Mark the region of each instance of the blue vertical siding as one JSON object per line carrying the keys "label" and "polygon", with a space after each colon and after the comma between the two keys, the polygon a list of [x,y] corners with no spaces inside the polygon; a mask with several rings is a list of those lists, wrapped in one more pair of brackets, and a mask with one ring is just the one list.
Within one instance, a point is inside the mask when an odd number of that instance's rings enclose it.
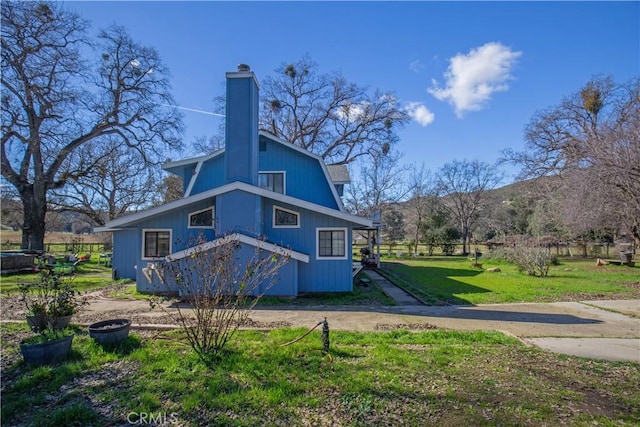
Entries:
{"label": "blue vertical siding", "polygon": [[113,234],[113,267],[118,278],[137,279],[136,274],[136,266],[141,253],[141,238],[138,228],[130,228],[132,229],[120,230]]}
{"label": "blue vertical siding", "polygon": [[[202,201],[183,208],[141,221],[127,230],[120,230],[114,233],[114,268],[117,268],[121,277],[131,277],[136,279],[138,290],[142,292],[154,292],[170,290],[165,286],[155,280],[153,284],[149,284],[142,271],[152,261],[143,259],[143,229],[172,229],[171,252],[177,252],[193,245],[200,235],[206,241],[213,240],[215,236],[214,230],[210,228],[189,228],[189,214],[214,206],[214,198]],[[132,276],[122,276],[126,273]],[[119,272],[122,268],[123,273]]]}
{"label": "blue vertical siding", "polygon": [[[264,200],[264,229],[269,241],[309,255],[310,259],[309,263],[300,262],[298,266],[298,292],[352,292],[352,254],[351,223],[337,218],[331,217],[308,210],[270,200]],[[317,238],[316,229],[324,227],[347,228],[346,243],[346,259],[316,259],[317,251]],[[300,213],[300,228],[273,228],[273,209],[274,205]]]}
{"label": "blue vertical siding", "polygon": [[216,210],[218,219],[217,224],[217,231],[221,234],[227,234],[235,232],[239,232],[251,236],[259,236],[263,234],[262,225],[261,201],[259,196],[241,191],[236,190],[218,196]]}
{"label": "blue vertical siding", "polygon": [[224,174],[226,183],[238,181],[257,185],[258,158],[258,88],[253,73],[227,73],[226,110],[226,122]]}
{"label": "blue vertical siding", "polygon": [[220,186],[224,184],[224,176],[223,172],[224,166],[224,154],[221,154],[204,162],[199,172],[193,187],[191,191],[190,195],[194,195]]}
{"label": "blue vertical siding", "polygon": [[182,177],[183,190],[182,195],[186,194],[187,189],[193,175],[194,171],[194,166],[189,166],[191,167],[185,167],[182,171],[181,179]]}
{"label": "blue vertical siding", "polygon": [[260,151],[260,171],[286,171],[286,194],[307,201],[334,209],[339,209],[331,189],[332,183],[328,182],[321,165],[318,160],[280,143],[271,140],[261,135],[261,145],[266,146],[266,151]]}
{"label": "blue vertical siding", "polygon": [[[298,272],[298,261],[291,259],[279,269],[277,277],[255,284],[255,288],[250,290],[253,296],[261,295],[290,296],[298,294],[297,284],[298,280],[297,276]],[[142,270],[148,266],[149,260],[139,269],[139,275],[138,290],[142,292],[155,293],[175,293],[183,296],[185,289],[179,289],[174,282],[169,269],[164,261],[160,261],[156,263],[156,269],[151,275],[152,280],[151,283],[145,278]],[[236,253],[236,263],[241,264],[254,260],[256,256],[270,256],[270,253],[264,252],[259,255],[253,246],[242,243],[240,248]],[[203,283],[194,283],[193,285],[207,286],[209,284]],[[184,260],[176,261],[183,266],[185,265]],[[239,274],[243,274],[241,269]],[[164,278],[160,280],[159,276]]]}

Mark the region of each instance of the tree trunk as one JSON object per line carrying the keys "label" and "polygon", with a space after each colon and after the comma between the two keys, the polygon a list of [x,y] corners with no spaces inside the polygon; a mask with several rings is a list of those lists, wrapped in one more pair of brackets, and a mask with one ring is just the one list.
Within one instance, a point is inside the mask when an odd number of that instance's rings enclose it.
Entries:
{"label": "tree trunk", "polygon": [[467,255],[468,254],[467,247],[468,234],[468,230],[467,226],[463,225],[462,228],[462,244],[463,242],[462,253],[463,255]]}
{"label": "tree trunk", "polygon": [[34,186],[29,186],[20,191],[23,207],[24,214],[22,236],[22,250],[44,250],[44,240],[46,225],[45,221],[46,211],[46,195],[43,190],[41,195],[34,194]]}

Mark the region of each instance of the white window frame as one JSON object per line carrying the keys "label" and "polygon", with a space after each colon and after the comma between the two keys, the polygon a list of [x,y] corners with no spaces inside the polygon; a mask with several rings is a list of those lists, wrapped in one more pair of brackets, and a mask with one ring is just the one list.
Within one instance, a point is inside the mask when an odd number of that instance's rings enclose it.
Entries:
{"label": "white window frame", "polygon": [[[300,228],[300,213],[286,208],[280,207],[282,206],[273,205],[272,214],[272,226],[275,230],[275,228]],[[279,210],[295,215],[297,219],[297,225],[280,225],[276,224],[276,210]]]}
{"label": "white window frame", "polygon": [[[344,227],[320,227],[316,229],[316,260],[347,260],[349,255],[348,250],[349,236],[348,232],[348,228]],[[344,231],[344,256],[320,256],[320,240],[319,236],[321,231]]]}
{"label": "white window frame", "polygon": [[172,248],[173,240],[173,230],[169,228],[151,228],[147,229],[142,229],[142,253],[141,255],[143,260],[154,260],[159,258],[163,258],[165,256],[155,257],[147,257],[145,253],[145,249],[146,235],[147,232],[169,232],[169,248],[168,255],[173,252]]}
{"label": "white window frame", "polygon": [[[260,175],[267,174],[281,174],[283,177],[283,193],[281,194],[287,194],[287,180],[286,171],[282,170],[278,171],[259,171],[258,174],[259,175],[258,180],[260,179]],[[259,180],[258,182],[258,186],[260,186]],[[259,187],[262,188],[264,187]]]}
{"label": "white window frame", "polygon": [[[202,229],[210,229],[214,228],[215,220],[215,206],[211,206],[211,207],[206,208],[198,211],[192,212],[188,214],[188,223],[187,225],[189,229],[195,229],[193,228]],[[210,226],[192,226],[191,223],[191,217],[195,215],[196,215],[209,210],[211,210],[212,216],[211,221],[212,219],[212,222]]]}

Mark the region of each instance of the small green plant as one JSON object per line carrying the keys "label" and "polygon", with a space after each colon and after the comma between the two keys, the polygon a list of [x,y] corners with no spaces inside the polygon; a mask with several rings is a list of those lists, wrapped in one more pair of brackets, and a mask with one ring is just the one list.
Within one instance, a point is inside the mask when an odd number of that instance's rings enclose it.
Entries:
{"label": "small green plant", "polygon": [[34,321],[29,325],[35,333],[45,334],[55,329],[59,319],[66,316],[70,316],[76,313],[79,307],[87,303],[80,293],[73,285],[74,276],[61,276],[53,271],[47,270],[42,270],[35,281],[20,283],[20,301],[24,304],[28,316],[34,316]]}
{"label": "small green plant", "polygon": [[34,344],[38,344],[58,339],[73,334],[68,330],[58,330],[51,328],[47,327],[35,335],[24,339],[20,343],[28,345]]}

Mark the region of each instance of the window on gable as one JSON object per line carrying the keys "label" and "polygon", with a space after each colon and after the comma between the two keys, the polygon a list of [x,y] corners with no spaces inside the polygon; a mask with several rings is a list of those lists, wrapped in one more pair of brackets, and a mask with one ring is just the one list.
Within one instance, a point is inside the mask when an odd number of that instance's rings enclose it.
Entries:
{"label": "window on gable", "polygon": [[258,185],[262,188],[279,193],[284,194],[284,172],[260,172],[259,175]]}
{"label": "window on gable", "polygon": [[201,211],[195,212],[189,214],[189,228],[209,228],[213,227],[213,208],[209,208]]}
{"label": "window on gable", "polygon": [[297,212],[274,206],[273,211],[273,224],[274,228],[298,228],[300,225],[300,214]]}
{"label": "window on gable", "polygon": [[143,230],[143,258],[154,258],[165,257],[171,253],[171,230]]}
{"label": "window on gable", "polygon": [[347,234],[346,229],[317,229],[318,258],[346,258],[346,236]]}

